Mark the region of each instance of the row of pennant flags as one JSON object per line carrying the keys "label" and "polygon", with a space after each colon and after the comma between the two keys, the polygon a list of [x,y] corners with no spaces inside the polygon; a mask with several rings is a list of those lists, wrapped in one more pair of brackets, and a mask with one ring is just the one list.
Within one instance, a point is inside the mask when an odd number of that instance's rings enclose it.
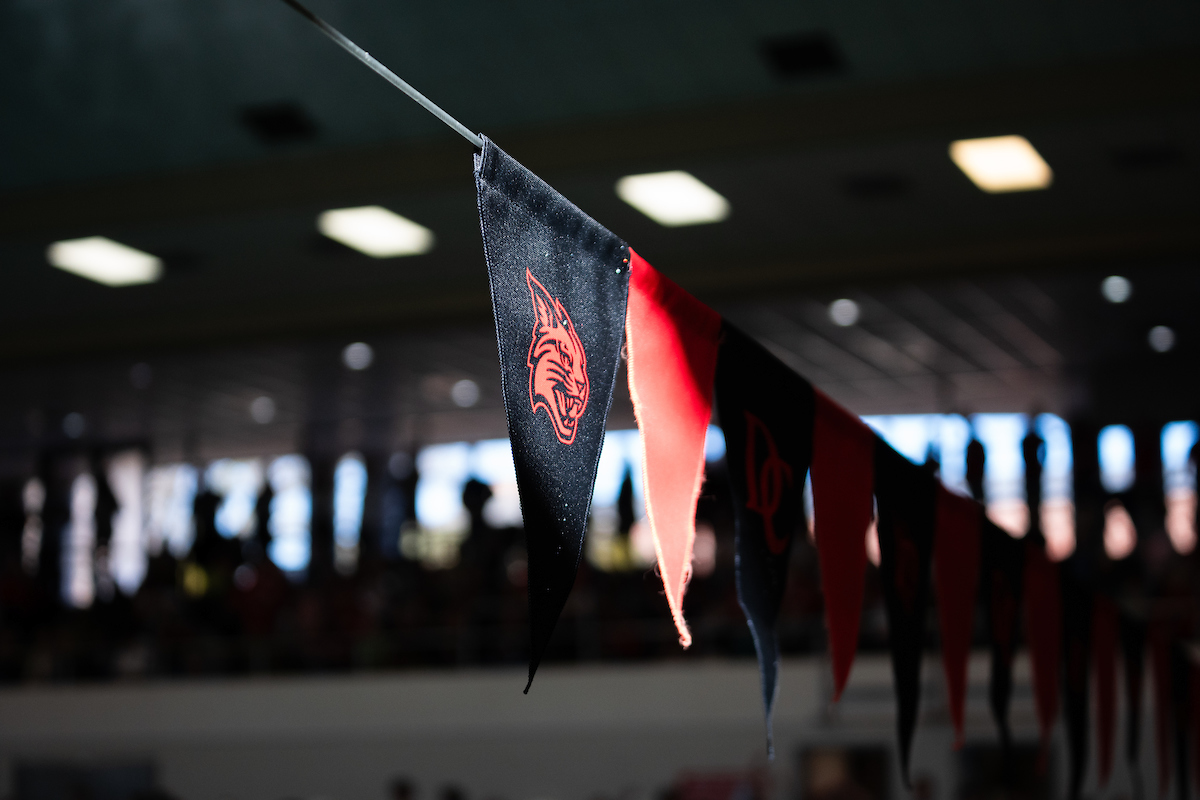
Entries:
{"label": "row of pennant flags", "polygon": [[683,648],[692,643],[682,604],[690,575],[696,508],[704,478],[706,429],[715,411],[725,435],[736,525],[736,587],[758,654],[769,752],[780,661],[776,631],[794,535],[805,527],[804,486],[811,479],[814,538],[820,567],[835,702],[845,689],[857,647],[867,565],[866,532],[876,526],[897,706],[899,753],[904,781],[919,710],[920,674],[930,602],[934,596],[950,715],[961,745],[968,658],[978,601],[983,603],[991,649],[990,704],[1003,744],[1009,744],[1008,712],[1014,655],[1022,629],[1029,648],[1036,710],[1044,749],[1048,746],[1062,699],[1070,757],[1069,794],[1079,796],[1089,753],[1089,676],[1094,673],[1097,770],[1101,784],[1111,775],[1116,733],[1118,659],[1122,660],[1126,692],[1126,756],[1137,762],[1145,650],[1150,651],[1160,788],[1169,785],[1172,751],[1185,792],[1189,740],[1199,744],[1200,674],[1188,656],[1183,625],[1123,608],[1048,558],[1039,534],[1015,539],[988,520],[980,503],[944,489],[930,471],[905,459],[866,426],[747,335],[652,267],[630,247],[485,138],[474,164],[478,203],[496,327],[505,406],[526,534],[531,637],[528,689],[574,582],[582,552],[599,455],[620,364],[627,361],[629,390],[641,435],[645,505],[665,594]]}

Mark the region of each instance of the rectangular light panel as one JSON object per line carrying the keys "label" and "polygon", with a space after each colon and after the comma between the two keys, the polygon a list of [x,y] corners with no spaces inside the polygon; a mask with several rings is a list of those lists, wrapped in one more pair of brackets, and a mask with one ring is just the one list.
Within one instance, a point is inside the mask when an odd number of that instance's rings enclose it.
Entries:
{"label": "rectangular light panel", "polygon": [[721,222],[730,214],[730,205],[725,198],[689,173],[682,171],[665,172],[625,176],[616,183],[616,192],[621,199],[661,225],[671,227]]}
{"label": "rectangular light panel", "polygon": [[104,237],[97,236],[56,242],[49,246],[46,253],[49,263],[53,266],[91,280],[113,287],[150,283],[161,279],[163,268],[161,259]]}
{"label": "rectangular light panel", "polygon": [[1054,172],[1026,138],[1016,135],[957,140],[950,145],[950,158],[983,192],[1000,193],[1046,189],[1051,185]]}
{"label": "rectangular light panel", "polygon": [[424,254],[430,251],[435,243],[432,230],[380,206],[366,206],[325,211],[318,217],[318,229],[326,236],[372,257],[383,258]]}

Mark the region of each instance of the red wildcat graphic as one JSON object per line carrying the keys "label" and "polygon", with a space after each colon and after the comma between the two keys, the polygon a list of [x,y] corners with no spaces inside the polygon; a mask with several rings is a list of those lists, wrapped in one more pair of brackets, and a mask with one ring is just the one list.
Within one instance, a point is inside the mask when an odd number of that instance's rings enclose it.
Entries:
{"label": "red wildcat graphic", "polygon": [[[786,485],[790,486],[794,480],[791,466],[780,457],[774,440],[769,430],[761,420],[749,411],[744,411],[747,425],[746,450],[747,508],[759,514],[763,520],[764,536],[770,552],[775,555],[783,554],[788,544],[790,532],[785,531],[781,534],[775,531],[774,516],[782,502]],[[757,457],[756,440],[760,433],[767,447],[765,457],[760,465]]]}
{"label": "red wildcat graphic", "polygon": [[589,385],[584,348],[569,316],[559,300],[551,296],[527,268],[527,278],[535,314],[535,321],[527,363],[530,370],[529,389],[532,412],[545,409],[552,421],[558,440],[567,446],[574,442],[579,422],[586,408],[589,395]]}

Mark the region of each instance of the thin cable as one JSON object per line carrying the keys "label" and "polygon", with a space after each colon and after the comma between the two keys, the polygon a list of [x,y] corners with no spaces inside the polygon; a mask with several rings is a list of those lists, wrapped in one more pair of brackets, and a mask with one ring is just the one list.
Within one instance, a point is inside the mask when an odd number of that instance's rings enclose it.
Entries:
{"label": "thin cable", "polygon": [[480,136],[472,132],[450,115],[364,50],[316,15],[296,0],[282,0],[315,25],[332,40],[427,110],[470,142],[477,148],[482,149],[483,141]]}

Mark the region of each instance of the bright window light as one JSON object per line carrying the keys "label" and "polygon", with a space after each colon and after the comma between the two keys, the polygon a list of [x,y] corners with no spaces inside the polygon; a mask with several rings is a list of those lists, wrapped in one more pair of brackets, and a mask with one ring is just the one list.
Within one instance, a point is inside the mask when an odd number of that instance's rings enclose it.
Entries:
{"label": "bright window light", "polygon": [[273,460],[267,470],[267,478],[274,493],[269,508],[269,532],[272,538],[268,550],[268,555],[281,570],[295,575],[308,567],[311,559],[311,521],[312,517],[311,472],[308,461],[301,455],[284,455]]}
{"label": "bright window light", "polygon": [[151,283],[161,279],[163,267],[161,259],[104,237],[97,236],[56,242],[47,247],[47,259],[52,266],[88,279],[110,286],[121,286]]}
{"label": "bright window light", "polygon": [[1161,434],[1161,448],[1164,478],[1164,486],[1167,491],[1192,488],[1195,484],[1194,468],[1190,461],[1192,449],[1200,438],[1200,428],[1195,421],[1178,421],[1169,423],[1163,427]]}
{"label": "bright window light", "polygon": [[634,494],[635,512],[638,516],[644,515],[644,499],[642,493],[640,436],[638,430],[605,431],[593,492],[593,507],[612,507],[616,504],[626,472],[630,472]]}
{"label": "bright window light", "polygon": [[1098,452],[1102,484],[1105,490],[1114,494],[1126,491],[1133,486],[1135,479],[1135,445],[1131,429],[1123,425],[1110,425],[1101,429],[1098,436]]}
{"label": "bright window light", "polygon": [[142,582],[147,570],[147,552],[143,526],[145,521],[143,500],[146,476],[144,456],[140,450],[126,450],[112,457],[108,465],[107,476],[111,489],[117,500],[118,508],[112,519],[112,531],[109,547],[109,570],[114,581],[126,595],[133,595]]}
{"label": "bright window light", "polygon": [[359,453],[349,453],[342,457],[337,464],[334,475],[333,515],[334,519],[335,567],[341,574],[350,574],[356,569],[359,554],[361,533],[368,478],[364,460]]}
{"label": "bright window light", "polygon": [[427,228],[380,206],[368,206],[325,211],[318,218],[318,229],[326,236],[372,257],[381,258],[424,254],[430,251],[434,244],[434,233]]}
{"label": "bright window light", "polygon": [[264,482],[264,472],[262,463],[256,459],[241,460],[221,459],[211,463],[206,470],[204,478],[209,489],[222,498],[215,515],[215,526],[219,534],[226,538],[245,538],[254,533],[256,524],[255,507]]}
{"label": "bright window light", "polygon": [[682,171],[665,172],[626,176],[616,183],[616,192],[620,198],[661,225],[671,227],[721,222],[729,216],[730,206],[726,199],[689,173]]}
{"label": "bright window light", "polygon": [[1021,136],[1012,135],[974,139],[958,140],[950,144],[950,158],[984,192],[995,193],[1046,189],[1051,185],[1053,178],[1052,170],[1027,139]]}
{"label": "bright window light", "polygon": [[95,594],[95,578],[94,565],[96,529],[95,518],[97,495],[97,482],[91,473],[86,472],[77,476],[72,483],[70,495],[70,520],[63,543],[65,551],[62,563],[63,570],[61,589],[63,599],[75,608],[87,608],[92,604]]}
{"label": "bright window light", "polygon": [[183,559],[191,549],[195,532],[193,503],[198,488],[199,476],[195,467],[187,464],[168,464],[154,467],[147,473],[145,486],[146,496],[146,527],[147,549],[151,555],[159,555],[164,544],[175,558]]}

